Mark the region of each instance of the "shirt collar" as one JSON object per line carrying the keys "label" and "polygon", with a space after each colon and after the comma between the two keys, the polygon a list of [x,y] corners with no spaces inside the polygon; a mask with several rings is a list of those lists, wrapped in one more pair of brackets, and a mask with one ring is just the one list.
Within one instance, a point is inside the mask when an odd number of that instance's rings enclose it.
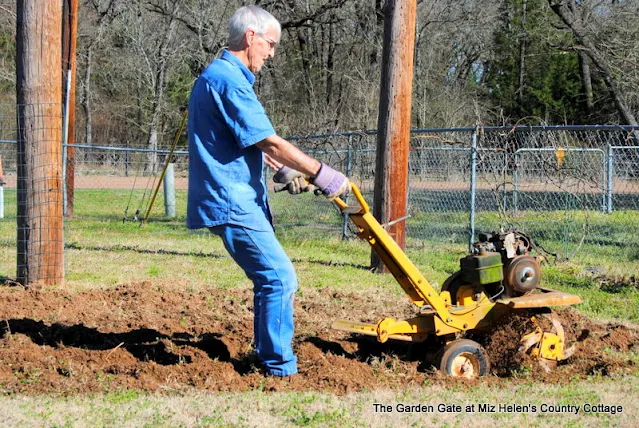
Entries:
{"label": "shirt collar", "polygon": [[225,60],[238,67],[250,84],[253,85],[255,80],[255,75],[234,55],[227,50],[224,50],[222,54],[221,59]]}

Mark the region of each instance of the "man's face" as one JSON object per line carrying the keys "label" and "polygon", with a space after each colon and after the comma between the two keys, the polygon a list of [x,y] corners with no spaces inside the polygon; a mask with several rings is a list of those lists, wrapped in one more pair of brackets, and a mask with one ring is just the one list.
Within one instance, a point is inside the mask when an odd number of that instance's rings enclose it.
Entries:
{"label": "man's face", "polygon": [[257,33],[252,30],[247,30],[247,37],[249,42],[248,55],[248,67],[251,72],[255,73],[259,72],[267,59],[274,56],[276,47],[279,41],[276,30],[269,28],[265,33],[261,34]]}

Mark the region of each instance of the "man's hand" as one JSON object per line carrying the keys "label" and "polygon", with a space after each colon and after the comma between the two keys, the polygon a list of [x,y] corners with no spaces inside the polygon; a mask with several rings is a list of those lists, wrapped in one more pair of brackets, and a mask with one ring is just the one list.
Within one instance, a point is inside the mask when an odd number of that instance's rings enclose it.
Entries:
{"label": "man's hand", "polygon": [[297,195],[304,192],[308,192],[313,186],[309,183],[304,175],[297,171],[286,166],[282,166],[273,177],[273,181],[281,185],[279,190],[283,190],[285,189],[291,194]]}
{"label": "man's hand", "polygon": [[322,191],[322,192],[330,201],[338,197],[345,196],[350,191],[350,184],[348,178],[341,173],[335,170],[322,162],[321,167],[316,177],[312,181],[315,186]]}

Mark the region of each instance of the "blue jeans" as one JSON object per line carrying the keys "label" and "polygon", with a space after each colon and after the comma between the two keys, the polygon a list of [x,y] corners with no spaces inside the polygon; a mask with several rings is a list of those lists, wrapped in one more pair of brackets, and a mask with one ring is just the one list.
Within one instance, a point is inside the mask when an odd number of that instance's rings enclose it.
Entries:
{"label": "blue jeans", "polygon": [[297,373],[297,360],[293,352],[291,344],[294,332],[293,309],[294,294],[297,288],[297,279],[293,265],[281,246],[273,231],[258,231],[235,225],[226,224],[210,228],[211,232],[221,237],[227,250],[235,261],[244,271],[254,285],[254,339],[258,356],[270,374],[277,376],[287,376]]}

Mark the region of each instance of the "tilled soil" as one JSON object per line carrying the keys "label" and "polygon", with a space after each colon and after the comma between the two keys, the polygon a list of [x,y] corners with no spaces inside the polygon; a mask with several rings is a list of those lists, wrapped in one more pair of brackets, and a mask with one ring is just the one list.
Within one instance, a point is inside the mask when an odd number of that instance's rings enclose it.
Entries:
{"label": "tilled soil", "polygon": [[[343,292],[324,289],[299,292],[296,301],[296,334],[294,346],[298,357],[299,375],[283,379],[265,376],[252,349],[252,294],[250,289],[225,290],[215,289],[189,291],[189,285],[144,282],[118,285],[108,290],[69,291],[61,288],[0,286],[0,393],[57,393],[64,394],[107,391],[122,388],[151,391],[195,388],[216,391],[278,390],[291,391],[324,391],[338,394],[382,388],[401,388],[431,383],[466,382],[443,377],[425,357],[432,356],[435,343],[412,345],[401,342],[377,343],[375,339],[330,330],[330,324],[337,318],[375,323],[380,317],[391,316],[399,319],[412,316],[413,311],[406,299],[360,292]],[[488,335],[471,337],[484,345],[492,364],[492,375],[474,382],[500,383],[522,378],[555,383],[577,377],[617,375],[637,369],[625,353],[637,349],[639,331],[633,326],[594,322],[573,309],[558,310],[570,345],[575,344],[574,355],[550,373],[543,372],[531,359],[517,353],[520,336],[530,328],[529,317],[516,314],[507,318]]]}

